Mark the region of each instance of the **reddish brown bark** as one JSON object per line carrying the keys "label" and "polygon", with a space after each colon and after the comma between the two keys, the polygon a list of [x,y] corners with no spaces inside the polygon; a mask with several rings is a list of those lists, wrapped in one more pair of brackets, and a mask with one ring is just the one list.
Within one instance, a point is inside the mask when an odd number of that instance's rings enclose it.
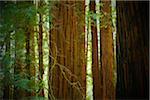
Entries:
{"label": "reddish brown bark", "polygon": [[100,46],[101,50],[101,65],[102,81],[101,79],[102,83],[102,95],[103,93],[102,98],[105,99],[115,99],[115,91],[114,74],[114,56],[113,47],[114,49],[113,44],[113,36],[111,22],[112,24],[111,19],[111,1],[107,1],[103,0],[102,2],[104,6],[101,8],[101,12],[105,15],[101,18],[101,25],[100,34],[101,42]]}
{"label": "reddish brown bark", "polygon": [[[93,84],[93,92],[94,98],[95,100],[104,99],[114,99],[115,97],[115,84],[113,81],[114,74],[113,71],[114,60],[113,51],[113,38],[111,26],[111,6],[110,8],[111,2],[109,1],[102,1],[103,5],[104,5],[101,9],[101,11],[104,15],[105,16],[101,18],[101,26],[104,26],[99,30],[101,31],[100,33],[101,43],[100,41],[101,55],[100,59],[101,61],[101,65],[99,65],[98,60],[98,38],[97,33],[96,22],[93,21],[95,21],[93,17],[92,20],[91,26],[92,34],[92,66]],[[96,13],[95,5],[96,7],[95,1],[91,1],[90,4],[90,10],[94,13]]]}
{"label": "reddish brown bark", "polygon": [[149,77],[148,73],[149,73],[148,67],[149,61],[148,57],[149,53],[148,51],[149,49],[149,41],[148,43],[149,37],[149,14],[149,3],[145,1],[146,2],[135,1],[137,2],[124,2],[118,1],[117,4],[117,93],[117,98],[120,99],[148,99],[149,94],[148,93],[148,87],[149,87],[148,83]]}
{"label": "reddish brown bark", "polygon": [[[77,15],[77,5],[78,3],[84,5],[84,2],[66,1],[63,1],[59,2],[55,2],[55,8],[53,8],[52,12],[54,16],[53,20],[52,18],[52,23],[53,23],[55,27],[50,30],[51,37],[50,41],[54,42],[57,48],[57,63],[54,70],[56,70],[55,71],[52,76],[53,76],[53,83],[54,96],[58,99],[74,100],[83,98],[82,95],[83,93],[85,96],[85,72],[84,53],[84,35],[82,35],[80,34],[84,32],[84,26],[79,23],[83,20],[84,20],[84,17],[79,17],[79,15]],[[54,52],[53,54],[54,46],[52,42],[50,48],[51,48],[53,52],[52,56],[55,56]],[[78,83],[74,85],[72,85],[72,82],[76,82],[79,81]],[[80,87],[80,89],[81,93],[76,89],[79,87]],[[83,13],[84,15],[84,8],[82,8]],[[69,71],[66,70],[70,70],[71,74],[67,72]],[[81,86],[79,86],[79,82],[81,83]],[[70,81],[69,83],[67,79],[71,80]],[[63,73],[62,71],[61,69],[63,69]],[[82,86],[83,88],[82,90],[81,88]],[[53,61],[50,62],[53,63]],[[63,68],[64,66],[65,68],[65,69]]]}
{"label": "reddish brown bark", "polygon": [[[93,96],[94,100],[102,99],[101,98],[101,88],[100,85],[101,87],[100,79],[100,75],[99,77],[100,73],[98,59],[98,40],[96,23],[93,17],[92,20],[91,27],[92,41],[92,69],[93,83]],[[91,12],[96,13],[96,5],[95,1],[90,1],[90,11],[93,11]]]}
{"label": "reddish brown bark", "polygon": [[[34,77],[35,75],[35,64],[34,66],[35,58],[35,52],[34,45],[35,47],[34,42],[34,27],[29,25],[26,31],[26,74],[28,74],[28,79],[32,80],[30,79],[32,79],[33,82],[35,80],[31,78]],[[27,92],[26,95],[27,96],[32,96],[30,95],[34,96],[36,94],[32,92],[31,94],[31,92]],[[32,84],[36,84],[35,83],[31,84],[33,85],[32,87],[29,83],[30,86],[28,87],[30,88],[35,86]]]}

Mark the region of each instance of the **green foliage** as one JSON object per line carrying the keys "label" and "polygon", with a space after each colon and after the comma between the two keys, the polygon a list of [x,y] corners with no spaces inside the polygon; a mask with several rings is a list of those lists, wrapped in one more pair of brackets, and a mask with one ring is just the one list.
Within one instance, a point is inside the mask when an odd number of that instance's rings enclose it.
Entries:
{"label": "green foliage", "polygon": [[19,89],[25,90],[29,92],[36,92],[38,88],[35,83],[35,79],[32,77],[29,79],[27,76],[29,75],[22,76],[22,74],[17,74],[16,76],[15,74],[14,82],[14,86],[18,88]]}
{"label": "green foliage", "polygon": [[[6,83],[6,84],[3,85],[11,85],[12,84],[13,76],[11,72],[11,71],[13,67],[12,67],[14,63],[14,61],[10,56],[8,52],[6,52],[1,61],[2,61],[2,65],[3,69],[2,68],[3,73],[5,76],[4,80],[2,81]],[[5,81],[6,81],[7,82],[5,82]]]}
{"label": "green foliage", "polygon": [[[24,75],[25,71],[24,69],[25,63],[25,42],[26,37],[25,35],[27,31],[31,26],[35,26],[37,22],[36,17],[37,11],[35,5],[34,5],[30,2],[16,2],[18,3],[12,2],[6,2],[2,10],[0,18],[1,18],[0,23],[0,46],[5,49],[3,49],[4,53],[2,56],[1,63],[3,69],[2,70],[1,74],[5,76],[1,79],[0,83],[2,86],[8,86],[12,87],[14,86],[20,89],[30,92],[37,92],[39,88],[39,84],[35,84],[35,77],[30,77],[29,79],[29,75]],[[15,68],[19,68],[20,67],[23,69],[21,73],[19,73],[16,75],[14,75]],[[7,43],[10,42],[10,48],[7,48],[10,50],[5,51]]]}

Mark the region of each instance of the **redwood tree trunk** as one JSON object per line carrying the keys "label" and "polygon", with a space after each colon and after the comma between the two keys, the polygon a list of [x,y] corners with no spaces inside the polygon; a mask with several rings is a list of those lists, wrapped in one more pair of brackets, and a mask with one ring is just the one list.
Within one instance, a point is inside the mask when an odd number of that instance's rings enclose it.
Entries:
{"label": "redwood tree trunk", "polygon": [[[7,65],[6,63],[1,67],[5,67],[6,68],[2,68],[5,70],[4,75],[4,92],[3,90],[4,93],[3,98],[6,99],[13,99],[9,97],[11,97],[11,88],[10,79],[11,75],[10,77],[10,72],[9,65],[10,67],[9,62]],[[7,43],[6,41],[6,47],[5,54],[7,57],[7,59],[11,59],[10,50],[10,33],[7,33],[6,38]]]}
{"label": "redwood tree trunk", "polygon": [[[28,76],[29,74],[28,79],[31,80],[35,81],[31,78],[35,76],[35,68],[34,64],[35,60],[35,56],[34,43],[34,31],[33,26],[31,26],[29,25],[26,31],[26,73]],[[34,96],[34,93],[28,92],[27,91],[26,96],[32,96],[30,95]],[[30,88],[33,87],[35,86],[31,86],[30,84]]]}
{"label": "redwood tree trunk", "polygon": [[[85,65],[84,56],[85,58],[84,51],[84,33],[84,26],[82,25],[84,22],[84,15],[83,17],[84,11],[84,2],[82,1],[62,1],[60,2],[53,2],[54,4],[51,12],[53,16],[52,20],[53,28],[52,26],[50,30],[49,41],[50,45],[49,43],[50,48],[49,55],[51,56],[49,62],[49,77],[53,76],[52,77],[52,84],[54,96],[58,99],[73,100],[82,99],[84,94],[85,97],[85,91],[86,87],[85,85],[86,81],[85,70],[86,69]],[[50,72],[52,67],[54,68],[52,73]],[[72,84],[72,82],[77,82],[76,84]],[[51,78],[49,78],[49,81],[51,81]],[[49,82],[49,85],[51,85],[51,82]],[[77,14],[80,13],[80,15]],[[55,65],[55,66],[52,65],[56,64]],[[49,92],[51,95],[50,91]]]}
{"label": "redwood tree trunk", "polygon": [[[104,15],[101,19],[100,37],[101,42],[100,47],[100,64],[102,65],[99,65],[98,60],[98,38],[96,25],[94,25],[94,18],[92,18],[91,28],[92,32],[92,66],[93,84],[93,92],[94,98],[95,100],[104,99],[114,99],[115,97],[115,83],[113,82],[114,72],[114,62],[113,45],[113,36],[111,27],[111,6],[110,8],[111,2],[109,1],[102,1],[103,5],[104,5],[101,9],[102,14]],[[96,7],[95,1],[91,1],[90,4],[90,10],[94,13],[96,13],[95,5]]]}
{"label": "redwood tree trunk", "polygon": [[[97,100],[102,98],[101,86],[100,77],[100,73],[99,66],[100,66],[98,62],[98,38],[97,33],[96,20],[95,22],[94,18],[91,18],[92,21],[91,26],[92,41],[92,69],[93,83],[93,96],[94,100]],[[96,13],[96,5],[95,1],[90,1],[90,11],[93,11],[91,12]]]}
{"label": "redwood tree trunk", "polygon": [[116,93],[118,99],[124,98],[129,99],[148,99],[149,94],[148,90],[149,84],[148,82],[149,78],[148,72],[149,74],[149,39],[149,15],[148,17],[149,11],[149,2],[144,1],[143,3],[142,1],[130,2],[126,1],[126,2],[117,1],[117,89]]}
{"label": "redwood tree trunk", "polygon": [[100,59],[101,63],[101,70],[100,70],[102,74],[101,73],[102,79],[101,78],[102,84],[102,94],[103,94],[102,98],[105,99],[115,99],[115,84],[113,78],[114,80],[114,62],[113,41],[112,25],[111,16],[111,1],[108,1],[102,0],[103,5],[104,5],[101,9],[102,14],[104,15],[101,19],[100,37],[101,42],[100,46],[101,50],[100,48],[101,55],[100,53],[101,57]]}

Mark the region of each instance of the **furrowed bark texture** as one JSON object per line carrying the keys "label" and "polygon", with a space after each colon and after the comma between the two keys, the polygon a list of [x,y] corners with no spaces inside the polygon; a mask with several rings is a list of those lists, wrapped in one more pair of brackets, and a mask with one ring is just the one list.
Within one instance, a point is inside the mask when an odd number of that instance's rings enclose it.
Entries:
{"label": "furrowed bark texture", "polygon": [[[86,67],[84,57],[85,57],[84,52],[85,51],[84,44],[84,2],[82,1],[62,1],[60,2],[52,2],[54,3],[51,12],[53,16],[52,21],[52,27],[50,28],[49,39],[49,43],[50,49],[49,53],[50,57],[49,66],[49,81],[52,81],[52,84],[49,83],[49,89],[51,85],[54,95],[57,99],[73,100],[77,100],[82,99],[86,92],[86,85],[85,87],[86,81],[86,76],[85,70],[86,72]],[[51,75],[52,77],[52,79],[51,80]],[[52,72],[50,71],[53,70]],[[50,91],[49,92],[51,95]]]}
{"label": "furrowed bark texture", "polygon": [[99,75],[103,76],[101,78],[102,90],[101,94],[102,92],[102,99],[106,100],[113,99],[111,100],[115,99],[115,84],[113,80],[114,74],[114,61],[113,40],[112,26],[111,17],[111,1],[108,1],[102,0],[102,2],[104,6],[102,7],[101,8],[101,12],[102,12],[104,16],[101,19],[100,37],[101,42],[100,46],[101,50],[100,48],[101,55],[100,53],[101,57],[100,56],[101,65],[100,70],[101,74]]}
{"label": "furrowed bark texture", "polygon": [[[100,36],[100,56],[100,64],[99,66],[98,55],[98,40],[97,29],[95,23],[96,25],[96,19],[95,21],[93,17],[92,20],[91,27],[92,35],[92,66],[93,84],[93,96],[95,100],[104,99],[102,100],[113,99],[115,98],[115,84],[113,80],[114,71],[113,67],[114,63],[113,44],[113,36],[111,26],[111,2],[109,1],[100,1],[102,2],[104,6],[102,8],[101,6],[101,11],[104,16],[101,19]],[[94,13],[96,13],[95,5],[96,7],[95,1],[91,1],[90,4],[90,10]]]}
{"label": "furrowed bark texture", "polygon": [[117,89],[116,93],[118,99],[148,99],[149,93],[148,95],[149,81],[148,83],[149,77],[149,50],[149,2],[143,1],[145,2],[140,1],[130,2],[125,2],[117,1]]}

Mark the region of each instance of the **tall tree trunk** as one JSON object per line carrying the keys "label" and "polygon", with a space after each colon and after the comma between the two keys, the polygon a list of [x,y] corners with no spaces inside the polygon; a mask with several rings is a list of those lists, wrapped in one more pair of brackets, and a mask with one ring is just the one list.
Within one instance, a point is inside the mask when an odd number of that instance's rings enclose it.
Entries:
{"label": "tall tree trunk", "polygon": [[26,71],[27,69],[26,73],[29,74],[29,79],[30,77],[30,69],[29,71],[31,63],[30,56],[30,32],[28,30],[26,33]]}
{"label": "tall tree trunk", "polygon": [[149,84],[148,82],[149,78],[148,72],[149,74],[149,57],[148,59],[149,51],[149,15],[148,17],[149,11],[149,2],[147,1],[142,2],[138,1],[134,2],[130,2],[126,1],[126,2],[117,1],[117,89],[116,93],[118,99],[148,99],[149,94],[148,90]]}
{"label": "tall tree trunk", "polygon": [[75,1],[71,4],[76,6],[74,7],[76,8],[71,9],[73,10],[70,21],[71,19],[72,30],[70,32],[71,36],[71,40],[70,45],[71,43],[71,58],[72,56],[71,63],[72,61],[71,67],[73,64],[72,72],[73,70],[73,74],[77,76],[77,79],[73,78],[73,82],[79,81],[81,83],[79,84],[78,84],[80,88],[80,92],[76,89],[74,87],[73,92],[73,100],[80,99],[85,99],[86,97],[86,63],[85,58],[86,60],[85,55],[85,2],[84,0],[82,1]]}
{"label": "tall tree trunk", "polygon": [[[42,12],[39,12],[39,33],[38,37],[39,35],[38,40],[38,45],[39,59],[39,81],[42,82],[43,80],[44,69],[43,60],[43,17]],[[39,96],[40,94],[40,96],[44,96],[44,91],[43,87],[41,87],[40,92]],[[39,4],[39,9],[41,9],[43,5],[43,3],[41,0]]]}
{"label": "tall tree trunk", "polygon": [[100,58],[101,65],[100,70],[101,74],[99,74],[103,77],[101,77],[102,91],[102,99],[113,99],[111,100],[115,99],[115,91],[114,74],[114,62],[113,41],[112,25],[111,16],[111,1],[107,1],[103,0],[100,2],[102,2],[104,6],[101,7],[101,11],[104,16],[101,19],[100,37],[101,42],[100,47],[100,51],[101,55]]}
{"label": "tall tree trunk", "polygon": [[[39,25],[40,23],[39,28],[39,42],[38,46],[39,50],[39,80],[42,81],[43,79],[44,70],[43,61],[43,47],[42,49],[43,43],[43,35],[42,22],[42,16],[40,13],[39,17],[40,15],[40,20]],[[42,88],[41,91],[40,95],[43,96],[44,96],[44,91]]]}
{"label": "tall tree trunk", "polygon": [[[33,81],[35,80],[31,78],[35,76],[35,65],[34,67],[35,58],[34,43],[34,33],[33,29],[34,31],[33,26],[31,26],[29,25],[26,31],[26,74],[28,74],[28,79]],[[31,96],[32,95],[33,97],[34,93],[27,93],[26,96]],[[33,85],[32,87],[30,83],[29,86],[30,84],[29,88],[35,87]],[[31,84],[34,85],[34,84],[35,83]]]}
{"label": "tall tree trunk", "polygon": [[[98,38],[97,33],[96,20],[93,19],[95,18],[91,18],[92,21],[91,26],[92,41],[92,69],[93,83],[93,96],[94,100],[96,100],[101,99],[102,95],[101,89],[100,74],[98,59]],[[96,2],[94,1],[90,1],[90,11],[94,12],[93,13],[93,14],[96,13]]]}
{"label": "tall tree trunk", "polygon": [[59,98],[58,97],[58,91],[59,87],[58,86],[59,82],[58,78],[59,72],[57,72],[58,68],[57,64],[56,66],[57,60],[58,49],[57,46],[57,39],[56,41],[57,35],[57,30],[56,28],[58,27],[56,27],[58,23],[57,24],[57,20],[56,18],[58,17],[59,5],[58,7],[56,0],[55,2],[53,1],[52,3],[52,1],[48,4],[51,4],[52,7],[48,9],[50,10],[49,13],[49,29],[50,27],[49,34],[49,79],[48,83],[49,89],[49,99]]}
{"label": "tall tree trunk", "polygon": [[[31,76],[30,73],[31,62],[30,51],[30,35],[33,34],[29,32],[29,28],[26,33],[26,74],[28,74],[28,78],[29,80]],[[30,93],[26,93],[26,96],[30,96]]]}
{"label": "tall tree trunk", "polygon": [[[31,32],[30,35],[30,55],[31,63],[30,61],[31,64],[29,70],[30,74],[30,78],[33,82],[33,84],[30,84],[31,89],[33,87],[35,87],[35,77],[34,79],[35,75],[35,69],[36,71],[35,66],[35,37],[34,28],[32,25],[30,31]],[[35,96],[35,92],[31,92],[30,96],[31,94],[31,96]]]}
{"label": "tall tree trunk", "polygon": [[[4,92],[3,90],[4,93],[3,98],[6,99],[10,99],[11,94],[10,87],[11,89],[10,78],[10,67],[9,69],[10,66],[8,62],[6,65],[6,63],[3,65],[4,69],[3,67],[4,71]],[[5,55],[8,61],[9,59],[10,61],[10,56],[11,58],[10,53],[10,33],[7,33],[6,38],[5,42],[6,40],[6,46]]]}
{"label": "tall tree trunk", "polygon": [[[59,99],[64,99],[68,100],[73,99],[82,99],[82,97],[83,93],[85,97],[85,71],[85,67],[84,56],[85,58],[84,51],[84,37],[85,36],[80,33],[84,33],[84,26],[81,25],[80,22],[84,21],[84,17],[78,17],[77,12],[77,8],[77,4],[81,4],[82,6],[78,6],[81,10],[82,14],[84,13],[84,7],[83,9],[84,2],[67,1],[63,1],[59,2],[55,2],[55,8],[52,9],[52,15],[54,15],[54,17],[52,20],[52,22],[54,26],[50,31],[49,42],[50,40],[50,45],[51,53],[49,50],[49,54],[55,58],[50,58],[49,66],[50,70],[53,66],[54,63],[55,65],[53,72],[51,76],[53,77],[53,83],[52,85],[54,93],[54,96]],[[81,58],[79,55],[81,55],[82,54]],[[55,60],[54,60],[56,57],[56,63]],[[81,85],[79,83],[80,81]],[[80,88],[83,87],[83,89]],[[83,53],[78,53],[81,52]]]}

